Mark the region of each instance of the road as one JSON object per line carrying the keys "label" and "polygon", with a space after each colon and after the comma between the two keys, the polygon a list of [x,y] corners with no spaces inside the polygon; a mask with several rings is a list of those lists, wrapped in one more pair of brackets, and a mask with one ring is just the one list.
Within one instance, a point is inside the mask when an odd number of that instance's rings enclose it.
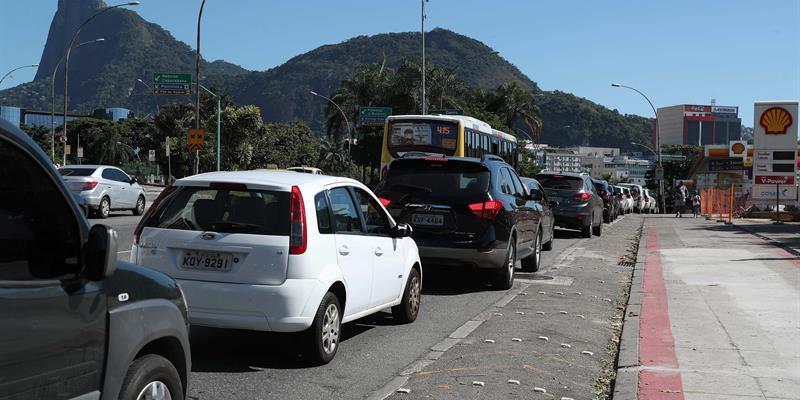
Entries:
{"label": "road", "polygon": [[[463,324],[506,295],[508,291],[496,291],[481,283],[480,277],[474,274],[449,270],[424,270],[422,310],[417,321],[408,325],[395,325],[389,313],[385,311],[344,325],[341,346],[336,357],[330,364],[318,368],[305,365],[298,350],[298,336],[292,335],[192,327],[193,369],[189,394],[190,399],[266,399],[365,398],[394,378],[404,368],[427,353],[430,348]],[[104,223],[116,229],[119,235],[119,259],[128,260],[133,231],[140,218],[126,213],[115,213],[106,220],[93,219],[91,223]],[[581,240],[577,231],[557,230],[553,251],[543,252],[543,265],[545,269],[567,249]],[[533,274],[518,273],[517,287],[526,279],[534,278]]]}

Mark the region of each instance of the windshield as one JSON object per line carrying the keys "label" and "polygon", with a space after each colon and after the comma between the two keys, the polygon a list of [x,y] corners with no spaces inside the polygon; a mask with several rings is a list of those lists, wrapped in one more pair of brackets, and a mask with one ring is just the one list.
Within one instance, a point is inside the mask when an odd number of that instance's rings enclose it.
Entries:
{"label": "windshield", "polygon": [[536,178],[545,189],[566,190],[581,190],[583,187],[583,179],[576,177],[557,175],[538,175]]}
{"label": "windshield", "polygon": [[199,231],[211,231],[225,233],[242,233],[266,235],[289,235],[289,193],[276,191],[244,190],[230,190],[188,187],[180,187],[153,215],[144,226],[159,228]]}
{"label": "windshield", "polygon": [[394,122],[389,125],[389,149],[393,157],[398,157],[404,153],[413,151],[437,153],[449,156],[454,155],[458,144],[458,124],[453,122],[433,120],[404,120]]}
{"label": "windshield", "polygon": [[59,173],[63,176],[83,177],[92,175],[97,168],[79,168],[67,167],[63,167],[59,169]]}
{"label": "windshield", "polygon": [[383,192],[386,197],[392,197],[392,195],[411,195],[416,198],[464,198],[485,196],[488,190],[490,173],[484,166],[476,163],[458,163],[454,162],[442,163],[414,162],[393,163],[388,174],[383,182],[379,185],[378,191]]}

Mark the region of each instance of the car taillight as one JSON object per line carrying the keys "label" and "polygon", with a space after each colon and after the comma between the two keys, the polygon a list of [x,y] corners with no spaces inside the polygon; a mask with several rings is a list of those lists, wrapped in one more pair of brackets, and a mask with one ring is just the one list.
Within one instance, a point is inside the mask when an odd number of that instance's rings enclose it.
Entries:
{"label": "car taillight", "polygon": [[605,192],[604,194],[604,198],[607,200],[611,199],[610,198],[610,196],[608,192]]}
{"label": "car taillight", "polygon": [[580,194],[576,194],[575,197],[580,200],[585,201],[589,200],[591,198],[591,194],[589,193],[578,193]]}
{"label": "car taillight", "polygon": [[391,204],[391,200],[385,198],[379,197],[378,199],[383,206],[386,207],[387,207]]}
{"label": "car taillight", "polygon": [[645,198],[644,200],[645,202],[649,202],[649,198]]}
{"label": "car taillight", "polygon": [[86,183],[85,181],[81,189],[82,191],[86,191],[94,189],[98,184],[98,182],[96,181],[87,181]]}
{"label": "car taillight", "polygon": [[299,255],[305,253],[307,246],[307,234],[306,219],[302,194],[298,186],[293,186],[291,192],[290,217],[290,240],[289,255]]}
{"label": "car taillight", "polygon": [[629,194],[625,195],[628,197],[626,198],[631,198],[633,197]]}
{"label": "car taillight", "polygon": [[492,200],[490,201],[470,204],[468,207],[475,215],[481,218],[490,219],[496,218],[499,212],[503,207],[503,203],[498,200]]}
{"label": "car taillight", "polygon": [[144,227],[146,222],[152,214],[156,212],[161,202],[170,194],[176,190],[176,187],[170,184],[164,188],[152,203],[150,207],[147,211],[142,217],[134,231],[133,236],[133,244],[138,245],[139,241],[140,235]]}

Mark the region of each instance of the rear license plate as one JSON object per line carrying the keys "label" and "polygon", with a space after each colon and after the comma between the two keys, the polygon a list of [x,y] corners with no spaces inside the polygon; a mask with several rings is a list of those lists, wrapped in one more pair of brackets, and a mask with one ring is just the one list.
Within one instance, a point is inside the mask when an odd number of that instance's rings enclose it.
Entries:
{"label": "rear license plate", "polygon": [[230,254],[211,252],[188,251],[184,253],[181,262],[181,267],[185,269],[192,269],[214,271],[220,271],[224,272],[230,270],[231,258]]}
{"label": "rear license plate", "polygon": [[412,225],[429,226],[444,226],[444,216],[435,214],[412,214]]}

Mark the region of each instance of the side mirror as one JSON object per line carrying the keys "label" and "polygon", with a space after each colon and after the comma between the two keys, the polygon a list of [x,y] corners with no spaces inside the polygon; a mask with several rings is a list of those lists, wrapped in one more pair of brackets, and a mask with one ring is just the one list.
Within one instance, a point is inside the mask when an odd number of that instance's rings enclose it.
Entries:
{"label": "side mirror", "polygon": [[135,177],[131,177],[129,183],[132,185],[138,183],[138,181]]}
{"label": "side mirror", "polygon": [[117,234],[115,230],[105,225],[96,225],[91,228],[85,251],[85,262],[83,274],[87,279],[94,281],[99,281],[112,275],[116,268],[118,244],[117,239]]}
{"label": "side mirror", "polygon": [[549,202],[549,206],[552,208],[556,208],[561,204],[557,201],[553,200]]}
{"label": "side mirror", "polygon": [[408,237],[412,236],[413,232],[413,228],[409,225],[405,223],[398,223],[393,230],[393,237],[398,238]]}

